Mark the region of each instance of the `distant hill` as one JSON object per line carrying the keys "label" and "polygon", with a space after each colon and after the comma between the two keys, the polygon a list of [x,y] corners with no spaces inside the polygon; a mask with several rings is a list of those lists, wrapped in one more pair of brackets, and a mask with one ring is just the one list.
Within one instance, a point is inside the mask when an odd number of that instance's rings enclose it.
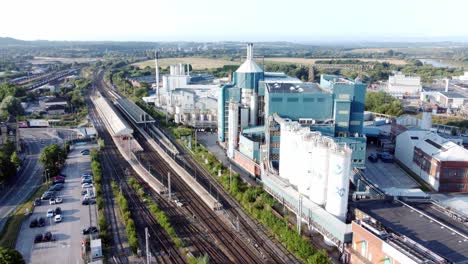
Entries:
{"label": "distant hill", "polygon": [[24,44],[27,42],[25,41],[9,37],[0,37],[0,45],[13,45]]}

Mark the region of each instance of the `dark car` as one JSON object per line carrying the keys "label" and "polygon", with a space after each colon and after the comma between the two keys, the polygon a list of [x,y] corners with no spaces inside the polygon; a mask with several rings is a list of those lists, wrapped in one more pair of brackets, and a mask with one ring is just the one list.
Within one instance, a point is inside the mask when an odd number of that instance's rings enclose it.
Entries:
{"label": "dark car", "polygon": [[30,223],[29,227],[32,228],[38,227],[39,225],[38,224],[38,220],[37,219],[33,219]]}
{"label": "dark car", "polygon": [[46,232],[43,237],[43,241],[47,242],[48,241],[52,241],[53,239],[52,233],[50,232]]}
{"label": "dark car", "polygon": [[41,200],[49,200],[54,197],[54,193],[50,191],[45,192],[41,197]]}
{"label": "dark car", "polygon": [[388,163],[393,163],[394,160],[393,155],[392,155],[388,153],[382,153],[382,154],[381,158],[383,162]]}
{"label": "dark car", "polygon": [[43,235],[41,234],[37,234],[34,239],[34,243],[39,243],[43,241]]}
{"label": "dark car", "polygon": [[35,198],[34,202],[34,206],[40,206],[41,204],[41,199],[39,198]]}
{"label": "dark car", "polygon": [[41,217],[38,219],[38,227],[42,227],[45,226],[46,223],[45,218]]}
{"label": "dark car", "polygon": [[94,199],[85,198],[84,200],[83,198],[82,205],[86,205],[95,204],[96,202],[96,200]]}
{"label": "dark car", "polygon": [[92,184],[93,183],[92,179],[84,179],[80,182],[83,184],[87,183]]}
{"label": "dark car", "polygon": [[82,150],[81,153],[83,155],[89,155],[90,153],[90,151],[86,149],[87,150]]}
{"label": "dark car", "polygon": [[90,226],[90,227],[82,229],[82,234],[84,235],[88,234],[97,233],[98,231],[97,227],[93,226]]}
{"label": "dark car", "polygon": [[56,176],[65,178],[68,177],[64,174],[59,174]]}
{"label": "dark car", "polygon": [[56,207],[55,210],[55,215],[61,214],[62,212],[61,208],[60,207]]}
{"label": "dark car", "polygon": [[376,153],[372,153],[368,156],[368,160],[374,163],[378,161],[378,155]]}
{"label": "dark car", "polygon": [[57,179],[53,181],[53,183],[54,185],[58,183],[65,183],[65,180],[63,179]]}
{"label": "dark car", "polygon": [[59,191],[63,189],[63,184],[61,183],[57,183],[55,184],[49,188],[49,191]]}

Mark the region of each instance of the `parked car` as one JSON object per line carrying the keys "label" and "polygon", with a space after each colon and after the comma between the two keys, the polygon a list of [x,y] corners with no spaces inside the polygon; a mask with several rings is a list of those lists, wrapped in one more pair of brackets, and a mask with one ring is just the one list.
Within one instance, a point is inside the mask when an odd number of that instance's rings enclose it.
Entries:
{"label": "parked car", "polygon": [[90,153],[90,151],[88,150],[85,150],[81,151],[81,154],[84,155],[89,155]]}
{"label": "parked car", "polygon": [[57,176],[65,178],[68,177],[64,174],[58,174]]}
{"label": "parked car", "polygon": [[36,197],[34,201],[34,206],[40,206],[41,204],[41,199]]}
{"label": "parked car", "polygon": [[88,234],[97,233],[98,231],[97,227],[93,226],[92,226],[82,229],[82,234],[84,235]]}
{"label": "parked car", "polygon": [[394,160],[393,155],[392,155],[388,153],[382,153],[382,154],[381,158],[383,162],[388,163],[393,163]]}
{"label": "parked car", "polygon": [[32,228],[38,227],[39,225],[38,220],[37,219],[33,219],[30,223],[29,227]]}
{"label": "parked car", "polygon": [[62,218],[60,214],[56,215],[54,218],[54,222],[57,223],[61,222],[62,220]]}
{"label": "parked car", "polygon": [[63,179],[54,179],[53,182],[54,185],[58,183],[65,183],[65,180]]}
{"label": "parked car", "polygon": [[54,192],[48,191],[46,192],[41,196],[41,200],[48,200],[54,197]]}
{"label": "parked car", "polygon": [[49,199],[49,205],[54,205],[56,202],[56,198],[53,198]]}
{"label": "parked car", "polygon": [[48,209],[47,213],[46,214],[47,218],[52,218],[54,215],[54,210],[52,209]]}
{"label": "parked car", "polygon": [[38,220],[38,226],[41,227],[45,226],[46,224],[45,218],[44,217],[40,217]]}
{"label": "parked car", "polygon": [[45,242],[52,241],[53,239],[52,233],[50,232],[46,232],[43,237],[43,241]]}
{"label": "parked car", "polygon": [[56,197],[55,200],[55,204],[59,204],[63,202],[63,199],[60,197]]}
{"label": "parked car", "polygon": [[94,199],[86,198],[82,200],[82,205],[86,205],[95,204],[96,202],[96,200]]}
{"label": "parked car", "polygon": [[82,188],[92,188],[93,186],[93,184],[91,183],[84,183],[83,185],[82,183]]}
{"label": "parked car", "polygon": [[85,177],[92,177],[93,176],[92,173],[88,172],[84,172],[83,174],[82,172],[82,178]]}
{"label": "parked car", "polygon": [[60,207],[56,207],[54,211],[55,216],[56,215],[61,214],[62,211]]}
{"label": "parked car", "polygon": [[65,180],[65,177],[58,175],[59,176],[55,176],[54,179],[55,180],[59,180],[60,179]]}
{"label": "parked car", "polygon": [[43,235],[41,234],[37,234],[34,239],[34,243],[41,243],[43,240]]}
{"label": "parked car", "polygon": [[92,184],[93,183],[92,179],[85,179],[80,182],[83,184],[87,184],[85,183],[89,184]]}
{"label": "parked car", "polygon": [[368,160],[374,163],[378,161],[378,155],[376,153],[372,153],[368,156]]}
{"label": "parked car", "polygon": [[82,155],[84,152],[89,152],[91,150],[87,149],[82,149],[84,150],[81,150]]}

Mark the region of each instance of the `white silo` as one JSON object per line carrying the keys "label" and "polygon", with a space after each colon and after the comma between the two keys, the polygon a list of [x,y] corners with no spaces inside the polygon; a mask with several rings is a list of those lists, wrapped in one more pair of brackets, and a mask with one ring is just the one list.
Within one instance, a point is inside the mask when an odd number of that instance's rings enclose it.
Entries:
{"label": "white silo", "polygon": [[204,113],[200,113],[199,117],[199,121],[203,122],[204,120],[205,122],[205,114]]}
{"label": "white silo", "polygon": [[230,102],[229,105],[228,127],[229,134],[228,135],[228,151],[227,153],[230,158],[234,158],[234,153],[237,146],[238,133],[239,129],[238,127],[239,125],[239,108],[238,104],[234,102]]}
{"label": "white silo", "polygon": [[326,203],[325,209],[330,213],[334,215],[341,220],[344,221],[346,217],[348,200],[349,186],[349,179],[351,171],[351,150],[346,147],[344,148],[335,146],[330,150],[329,157],[328,179]]}
{"label": "white silo", "polygon": [[312,180],[310,189],[308,194],[311,201],[320,205],[324,205],[326,201],[327,184],[328,176],[329,155],[329,151],[327,146],[321,137],[318,141],[313,151],[312,161],[308,161],[313,164],[312,173]]}
{"label": "white silo", "polygon": [[179,123],[181,122],[180,118],[181,120],[181,111],[180,106],[176,106],[175,108],[174,121],[175,123]]}
{"label": "white silo", "polygon": [[257,93],[253,92],[253,93],[250,100],[250,125],[252,126],[256,126],[257,124],[258,103],[258,98]]}

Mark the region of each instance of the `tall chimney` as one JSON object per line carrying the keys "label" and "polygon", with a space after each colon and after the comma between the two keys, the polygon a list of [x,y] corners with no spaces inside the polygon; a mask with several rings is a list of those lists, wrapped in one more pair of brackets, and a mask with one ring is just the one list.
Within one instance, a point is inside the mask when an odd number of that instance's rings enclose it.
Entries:
{"label": "tall chimney", "polygon": [[158,98],[158,107],[160,104],[160,97],[159,80],[159,74],[158,57],[158,53],[159,52],[155,51],[155,77],[156,91]]}
{"label": "tall chimney", "polygon": [[447,79],[449,78],[445,79],[445,92],[448,92],[449,84],[449,79]]}
{"label": "tall chimney", "polygon": [[248,43],[247,46],[247,60],[252,60],[253,58],[253,43]]}

